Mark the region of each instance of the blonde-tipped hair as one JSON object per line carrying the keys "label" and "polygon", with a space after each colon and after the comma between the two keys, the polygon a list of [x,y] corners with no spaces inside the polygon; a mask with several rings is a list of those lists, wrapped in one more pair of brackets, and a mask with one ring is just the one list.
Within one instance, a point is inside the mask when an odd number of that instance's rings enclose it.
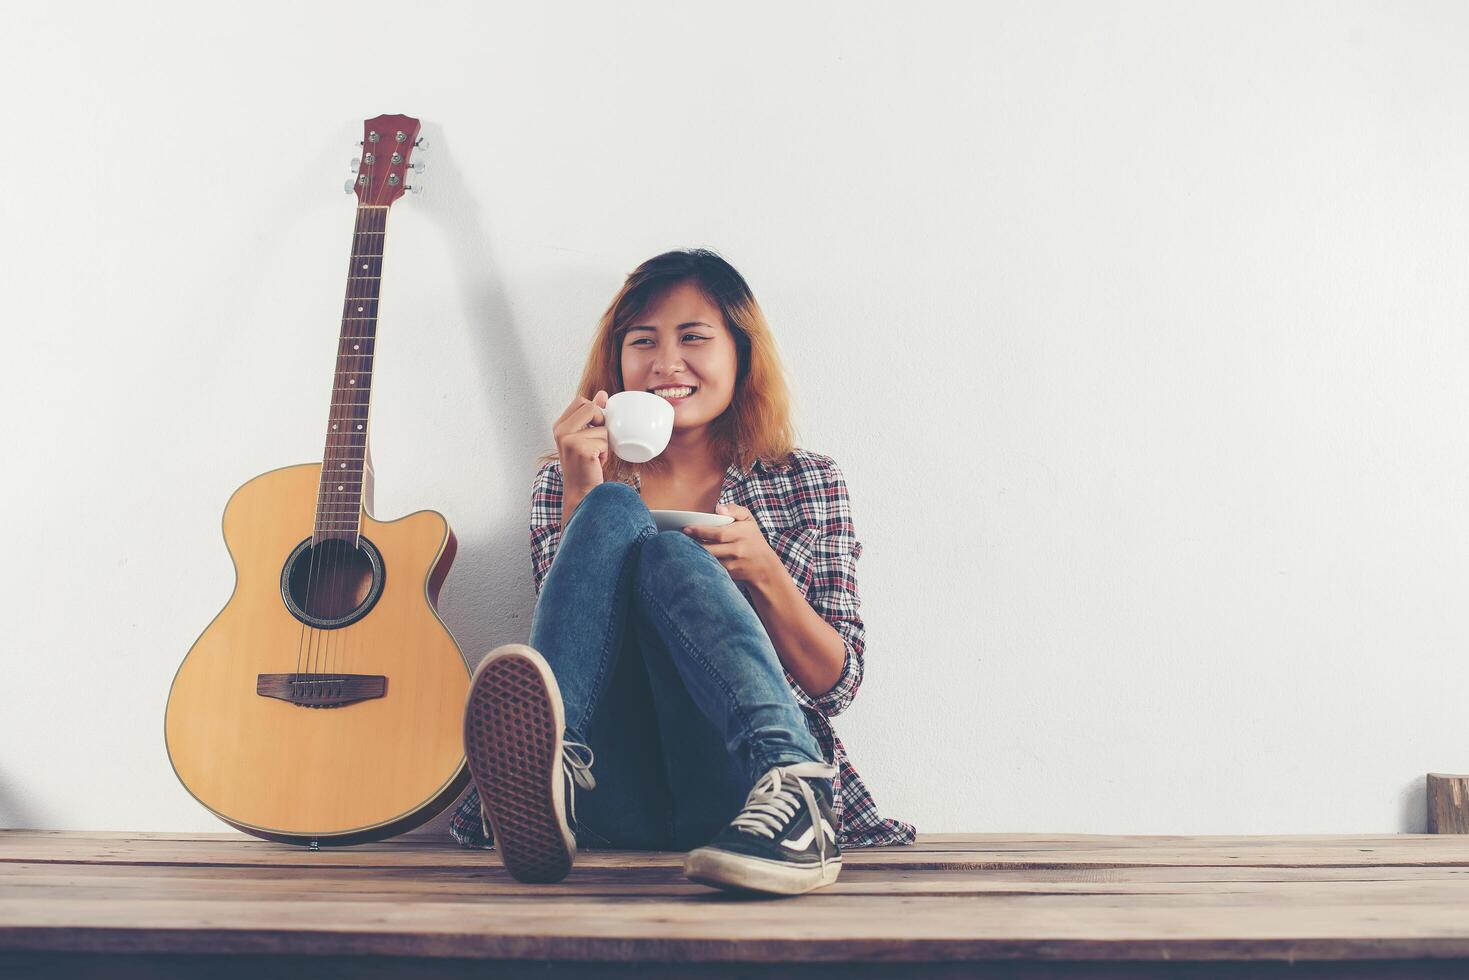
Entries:
{"label": "blonde-tipped hair", "polygon": [[[601,318],[577,389],[580,396],[591,400],[599,389],[612,394],[625,390],[621,370],[621,344],[627,329],[672,288],[685,282],[696,286],[720,311],[736,345],[738,359],[735,390],[730,406],[711,423],[711,443],[721,463],[748,468],[758,459],[771,466],[786,462],[795,446],[795,434],[791,419],[791,394],[772,332],[760,307],[742,276],[723,258],[709,249],[691,249],[666,252],[642,263],[627,278]],[[630,483],[646,464],[629,463],[609,451],[603,467],[603,480]],[[540,465],[559,457],[555,448],[538,459]]]}

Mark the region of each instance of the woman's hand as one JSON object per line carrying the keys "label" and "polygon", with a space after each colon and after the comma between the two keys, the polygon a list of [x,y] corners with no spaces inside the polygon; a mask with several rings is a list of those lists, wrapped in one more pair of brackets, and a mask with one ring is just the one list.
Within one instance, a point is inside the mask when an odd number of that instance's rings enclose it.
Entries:
{"label": "woman's hand", "polygon": [[604,481],[603,465],[607,458],[609,447],[604,411],[609,396],[605,390],[599,390],[591,400],[577,395],[553,425],[553,434],[561,463],[564,487],[578,499]]}
{"label": "woman's hand", "polygon": [[739,504],[719,504],[715,512],[734,517],[733,523],[719,527],[690,526],[683,528],[684,533],[698,541],[715,557],[719,560],[734,581],[759,586],[770,580],[771,575],[786,574],[779,557],[768,544],[751,512]]}

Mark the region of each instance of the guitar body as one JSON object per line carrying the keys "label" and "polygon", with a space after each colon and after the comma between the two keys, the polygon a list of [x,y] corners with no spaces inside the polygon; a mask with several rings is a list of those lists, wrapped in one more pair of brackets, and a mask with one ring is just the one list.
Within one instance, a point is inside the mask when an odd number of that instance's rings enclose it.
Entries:
{"label": "guitar body", "polygon": [[427,509],[385,523],[361,511],[359,541],[311,540],[323,466],[312,462],[266,472],[237,489],[226,506],[222,531],[236,570],[235,592],[189,651],[174,679],[166,708],[165,737],[173,770],[192,796],[224,821],[256,836],[295,843],[345,844],[380,839],[417,826],[454,800],[468,782],[461,727],[470,674],[461,651],[435,610],[438,591],[453,559],[456,541],[443,516]]}

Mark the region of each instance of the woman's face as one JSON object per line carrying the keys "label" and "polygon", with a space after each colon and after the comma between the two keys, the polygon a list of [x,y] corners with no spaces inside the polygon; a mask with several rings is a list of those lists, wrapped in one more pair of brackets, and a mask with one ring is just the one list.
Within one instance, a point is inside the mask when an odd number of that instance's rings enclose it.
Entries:
{"label": "woman's face", "polygon": [[681,282],[658,300],[626,331],[622,339],[621,366],[625,390],[650,390],[671,384],[692,387],[693,392],[680,399],[670,399],[675,409],[674,429],[696,428],[717,419],[733,401],[738,362],[735,342],[717,307],[709,302],[695,284]]}

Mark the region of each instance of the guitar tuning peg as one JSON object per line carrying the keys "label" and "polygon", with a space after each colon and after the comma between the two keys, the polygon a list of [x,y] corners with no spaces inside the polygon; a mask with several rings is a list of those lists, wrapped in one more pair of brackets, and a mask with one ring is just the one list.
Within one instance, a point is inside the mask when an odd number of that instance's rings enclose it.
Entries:
{"label": "guitar tuning peg", "polygon": [[418,174],[422,174],[426,167],[426,165],[423,161],[415,160],[409,164],[409,169]]}
{"label": "guitar tuning peg", "polygon": [[352,172],[355,173],[359,170],[361,162],[361,157],[353,157],[349,163],[349,167]]}
{"label": "guitar tuning peg", "polygon": [[353,178],[348,178],[344,185],[344,192],[348,194],[352,194],[356,184],[356,180]]}
{"label": "guitar tuning peg", "polygon": [[430,143],[426,137],[419,137],[414,143],[415,148],[422,151],[426,151],[430,149]]}
{"label": "guitar tuning peg", "polygon": [[406,189],[410,194],[418,195],[422,193],[424,188],[421,182],[416,184],[412,184],[406,185]]}

